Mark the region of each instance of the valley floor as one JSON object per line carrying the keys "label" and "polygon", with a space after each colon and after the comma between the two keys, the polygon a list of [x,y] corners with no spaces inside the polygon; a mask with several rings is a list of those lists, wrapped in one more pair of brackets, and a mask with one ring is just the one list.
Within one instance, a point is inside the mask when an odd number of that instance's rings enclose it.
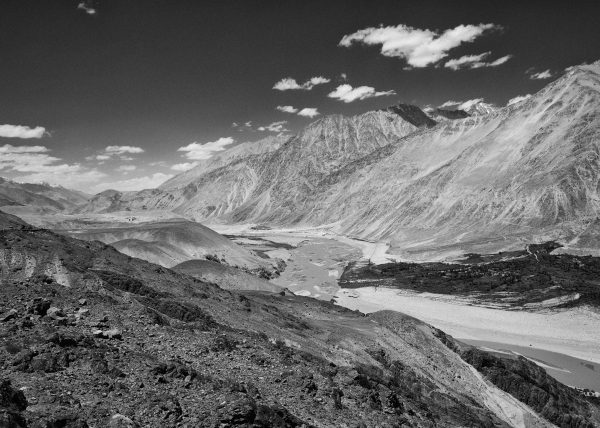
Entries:
{"label": "valley floor", "polygon": [[481,340],[541,349],[563,354],[600,364],[600,314],[592,309],[585,307],[573,309],[534,312],[505,310],[469,305],[457,300],[453,302],[449,296],[445,296],[384,288],[364,287],[364,288],[339,290],[336,300],[338,304],[367,313],[388,309],[396,310],[415,317],[439,328],[458,339]]}
{"label": "valley floor", "polygon": [[376,264],[399,259],[386,253],[389,247],[387,243],[376,243],[349,238],[333,234],[327,228],[301,229],[257,230],[242,225],[210,225],[219,232],[226,234],[234,234],[236,242],[251,248],[260,239],[294,246],[286,250],[287,268],[274,282],[288,288],[297,294],[325,299],[335,296],[337,304],[366,313],[387,309],[402,312],[431,324],[456,338],[475,345],[480,341],[487,343],[486,347],[525,355],[557,377],[570,385],[600,390],[600,384],[600,325],[600,313],[590,308],[580,308],[564,310],[518,311],[476,306],[466,300],[446,295],[439,295],[382,288],[366,287],[354,289],[340,289],[336,282],[348,262],[355,260],[370,261]]}

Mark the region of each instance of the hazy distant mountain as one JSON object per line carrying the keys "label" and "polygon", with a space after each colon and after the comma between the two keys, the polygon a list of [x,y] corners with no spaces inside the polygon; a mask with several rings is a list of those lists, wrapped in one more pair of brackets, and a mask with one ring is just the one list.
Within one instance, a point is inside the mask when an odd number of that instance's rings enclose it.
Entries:
{"label": "hazy distant mountain", "polygon": [[25,183],[20,183],[5,179],[0,176],[0,207],[15,206],[30,207],[34,209],[44,209],[52,212],[65,211],[69,211],[86,203],[90,196],[81,192],[65,188],[60,186],[54,186],[44,183],[39,184]]}
{"label": "hazy distant mountain", "polygon": [[600,108],[600,62],[571,68],[564,76],[523,102],[499,110],[480,102],[471,106],[470,117],[437,124],[416,107],[399,106],[353,117],[329,116],[314,122],[274,152],[238,159],[198,176],[183,187],[173,187],[121,196],[115,206],[121,209],[128,207],[169,208],[201,220],[214,217],[225,221],[266,223],[281,225],[310,225],[335,224],[340,232],[373,239],[386,239],[404,247],[430,240],[432,247],[451,245],[466,247],[481,244],[501,247],[518,239],[554,238],[576,248],[599,248],[596,242],[599,204]]}

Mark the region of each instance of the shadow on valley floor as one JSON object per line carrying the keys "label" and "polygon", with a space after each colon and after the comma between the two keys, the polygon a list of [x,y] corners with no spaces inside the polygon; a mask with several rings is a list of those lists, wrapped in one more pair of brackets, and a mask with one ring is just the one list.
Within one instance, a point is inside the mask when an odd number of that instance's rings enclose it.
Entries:
{"label": "shadow on valley floor", "polygon": [[600,306],[600,257],[567,255],[551,253],[562,246],[554,241],[537,245],[528,245],[524,250],[485,255],[475,254],[467,254],[463,259],[450,263],[411,263],[397,262],[377,265],[350,263],[341,276],[338,283],[343,288],[356,288],[374,286],[450,295],[472,298],[474,303],[510,308],[535,309],[550,307],[573,307],[581,305]]}

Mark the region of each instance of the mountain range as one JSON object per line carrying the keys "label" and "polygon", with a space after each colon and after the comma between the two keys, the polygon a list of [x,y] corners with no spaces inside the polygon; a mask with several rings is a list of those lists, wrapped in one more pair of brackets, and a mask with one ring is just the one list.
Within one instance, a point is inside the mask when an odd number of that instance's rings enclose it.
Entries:
{"label": "mountain range", "polygon": [[92,196],[79,191],[68,189],[61,186],[55,186],[44,183],[35,184],[29,183],[20,183],[0,177],[0,207],[13,207],[16,211],[21,207],[28,207],[40,212],[53,213],[58,212],[71,211],[86,203]]}
{"label": "mountain range", "polygon": [[351,117],[327,116],[312,123],[295,136],[279,140],[267,149],[248,151],[242,148],[208,166],[204,163],[174,178],[158,188],[134,193],[102,192],[80,208],[80,212],[104,212],[147,209],[170,210],[202,222],[256,223],[272,226],[311,226],[330,225],[333,231],[366,239],[387,241],[402,254],[417,259],[474,250],[483,252],[514,247],[529,242],[552,239],[560,240],[568,249],[593,251],[599,248],[598,236],[600,127],[600,62],[572,67],[561,77],[524,101],[500,109],[484,103],[470,106],[470,112],[438,110],[430,116],[417,107],[403,104]]}

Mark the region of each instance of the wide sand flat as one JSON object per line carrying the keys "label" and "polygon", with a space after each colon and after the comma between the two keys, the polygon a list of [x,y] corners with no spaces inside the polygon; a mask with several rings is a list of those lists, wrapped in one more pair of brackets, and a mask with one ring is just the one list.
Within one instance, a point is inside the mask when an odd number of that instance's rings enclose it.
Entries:
{"label": "wide sand flat", "polygon": [[567,310],[534,312],[502,310],[468,305],[458,302],[452,302],[448,298],[436,299],[434,295],[423,296],[417,293],[407,291],[382,288],[366,287],[355,289],[343,289],[336,294],[337,304],[367,313],[385,309],[395,310],[418,318],[436,327],[457,338],[497,342],[537,348],[560,353],[600,364],[600,313],[588,308],[580,308]]}

